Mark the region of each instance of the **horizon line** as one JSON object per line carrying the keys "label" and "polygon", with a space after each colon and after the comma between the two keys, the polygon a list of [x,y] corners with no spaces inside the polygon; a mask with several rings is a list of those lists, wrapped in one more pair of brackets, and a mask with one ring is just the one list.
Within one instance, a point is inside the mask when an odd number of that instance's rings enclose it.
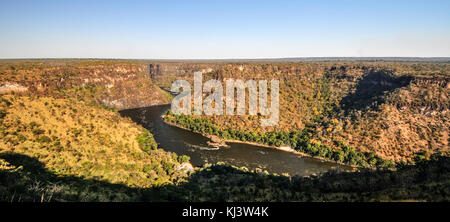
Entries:
{"label": "horizon line", "polygon": [[322,60],[343,60],[347,59],[363,61],[364,60],[370,60],[379,59],[384,60],[388,59],[399,60],[403,59],[412,60],[431,60],[429,59],[445,60],[449,59],[450,62],[450,56],[362,56],[364,57],[356,56],[311,56],[309,57],[276,57],[254,58],[178,58],[171,59],[163,58],[125,58],[103,57],[42,57],[28,57],[4,58],[0,58],[0,60],[71,60],[69,59],[76,60],[138,60],[161,61],[241,61],[252,60],[256,61],[275,60],[315,60],[313,61]]}

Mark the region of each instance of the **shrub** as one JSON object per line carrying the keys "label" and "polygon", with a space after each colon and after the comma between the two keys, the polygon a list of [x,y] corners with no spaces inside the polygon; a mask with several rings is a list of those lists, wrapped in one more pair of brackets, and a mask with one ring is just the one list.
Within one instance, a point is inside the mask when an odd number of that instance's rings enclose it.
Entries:
{"label": "shrub", "polygon": [[170,175],[174,170],[175,164],[170,162],[163,162],[163,169],[166,173]]}
{"label": "shrub", "polygon": [[47,143],[51,142],[51,138],[49,138],[49,137],[44,135],[44,136],[39,137],[37,141],[43,143]]}
{"label": "shrub", "polygon": [[0,119],[5,117],[7,113],[6,112],[5,110],[0,110]]}
{"label": "shrub", "polygon": [[19,134],[18,136],[17,134],[17,137],[19,141],[19,142],[23,142],[27,140],[27,138],[23,135]]}
{"label": "shrub", "polygon": [[40,135],[44,133],[45,131],[43,129],[35,128],[36,129],[32,129],[32,133],[35,135]]}
{"label": "shrub", "polygon": [[29,124],[31,128],[35,128],[40,126],[41,125],[37,123],[33,121],[34,122],[30,122],[30,124]]}
{"label": "shrub", "polygon": [[157,145],[154,139],[152,134],[147,130],[144,129],[144,132],[140,134],[136,137],[137,142],[138,142],[141,149],[146,152],[150,152],[151,150],[155,150],[157,149]]}
{"label": "shrub", "polygon": [[177,161],[180,163],[188,162],[190,159],[190,157],[185,155],[181,155],[183,156],[178,156]]}
{"label": "shrub", "polygon": [[83,129],[72,128],[74,129],[71,130],[74,136],[74,137],[78,137],[83,131]]}
{"label": "shrub", "polygon": [[338,162],[342,162],[340,163],[344,162],[345,158],[345,154],[344,151],[340,150],[339,150],[335,152],[334,151],[333,159]]}

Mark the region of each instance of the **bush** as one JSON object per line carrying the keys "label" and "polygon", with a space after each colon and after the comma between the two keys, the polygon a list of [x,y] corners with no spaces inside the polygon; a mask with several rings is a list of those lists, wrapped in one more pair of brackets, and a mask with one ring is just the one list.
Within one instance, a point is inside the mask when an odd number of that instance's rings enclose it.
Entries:
{"label": "bush", "polygon": [[157,149],[157,145],[154,139],[152,134],[147,130],[144,130],[144,132],[140,134],[136,137],[137,142],[138,142],[141,149],[146,152],[150,152],[151,150],[155,150]]}
{"label": "bush", "polygon": [[19,141],[19,142],[23,142],[27,140],[27,138],[23,135],[19,134],[18,136],[17,134],[17,137]]}
{"label": "bush", "polygon": [[190,159],[190,157],[185,155],[181,155],[183,156],[178,156],[177,161],[180,163],[188,162]]}
{"label": "bush", "polygon": [[37,128],[36,129],[32,129],[32,133],[35,135],[40,135],[44,133],[45,133],[45,131],[41,129]]}
{"label": "bush", "polygon": [[75,138],[76,137],[77,137],[82,134],[83,130],[83,129],[72,128],[72,130],[71,130]]}
{"label": "bush", "polygon": [[43,143],[47,143],[51,142],[51,138],[49,138],[49,137],[44,135],[44,136],[39,137],[37,141]]}
{"label": "bush", "polygon": [[0,119],[5,117],[7,113],[6,112],[5,110],[0,110]]}
{"label": "bush", "polygon": [[170,162],[163,162],[163,169],[166,173],[170,175],[171,174],[172,174],[174,170],[175,164]]}
{"label": "bush", "polygon": [[29,124],[32,129],[33,127],[33,129],[40,126],[41,125],[37,123],[33,121],[34,122],[30,122],[30,124]]}
{"label": "bush", "polygon": [[344,162],[345,158],[345,153],[341,150],[337,150],[339,151],[335,151],[333,157],[334,160],[338,162]]}

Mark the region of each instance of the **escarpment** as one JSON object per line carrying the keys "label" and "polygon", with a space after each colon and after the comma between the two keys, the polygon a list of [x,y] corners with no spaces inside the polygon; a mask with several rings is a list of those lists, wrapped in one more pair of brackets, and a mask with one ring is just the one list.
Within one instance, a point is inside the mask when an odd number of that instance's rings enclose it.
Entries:
{"label": "escarpment", "polygon": [[148,75],[149,70],[146,63],[123,61],[103,61],[81,60],[79,61],[61,61],[57,63],[49,61],[34,61],[24,62],[2,63],[0,67],[0,72],[2,76],[0,84],[0,93],[17,93],[26,95],[41,96],[49,96],[59,98],[74,98],[88,102],[120,109],[124,109],[149,106],[169,103],[170,99],[167,94],[154,85]]}
{"label": "escarpment", "polygon": [[195,117],[209,120],[218,127],[253,132],[282,132],[305,131],[314,143],[327,145],[335,149],[341,149],[334,144],[345,143],[359,151],[374,152],[382,157],[396,161],[410,160],[418,153],[430,152],[431,153],[448,151],[449,107],[449,83],[450,63],[388,62],[211,62],[167,62],[111,60],[30,60],[26,61],[1,61],[0,66],[0,93],[4,94],[11,93],[35,96],[45,96],[75,99],[98,105],[123,109],[171,103],[168,93],[174,80],[179,79],[193,81],[193,72],[199,71],[203,73],[204,80],[215,79],[222,81],[229,78],[247,80],[276,79],[280,80],[280,119],[277,126],[261,127],[259,123],[260,116],[239,115],[233,116],[201,116]]}
{"label": "escarpment", "polygon": [[436,153],[448,151],[448,132],[450,119],[449,108],[449,93],[450,63],[380,62],[311,62],[289,63],[197,63],[193,64],[177,62],[169,63],[151,63],[156,70],[152,80],[160,86],[170,89],[170,83],[177,79],[193,80],[193,71],[203,71],[204,80],[215,79],[222,81],[227,78],[244,79],[280,79],[280,121],[276,127],[260,127],[259,118],[247,115],[235,116],[202,116],[196,117],[207,119],[220,128],[232,128],[237,130],[262,132],[307,130],[313,142],[328,145],[336,149],[341,149],[334,144],[343,142],[360,151],[373,152],[384,158],[396,161],[409,161],[418,153]]}

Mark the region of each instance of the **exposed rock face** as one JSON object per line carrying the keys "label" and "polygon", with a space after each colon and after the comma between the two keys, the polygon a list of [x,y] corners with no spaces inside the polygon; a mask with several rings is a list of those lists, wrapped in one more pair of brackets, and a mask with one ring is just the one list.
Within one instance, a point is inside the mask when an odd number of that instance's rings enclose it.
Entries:
{"label": "exposed rock face", "polygon": [[217,148],[222,147],[228,147],[228,146],[225,141],[217,136],[213,135],[209,135],[211,136],[208,136],[210,140],[211,141],[207,141],[207,143],[209,146]]}
{"label": "exposed rock face", "polygon": [[370,106],[376,106],[384,102],[385,97],[384,96],[387,92],[391,92],[398,88],[407,86],[413,78],[412,76],[406,76],[396,77],[391,71],[387,70],[370,70],[367,74],[363,75],[356,85],[356,89],[354,93],[349,94],[342,99],[340,103],[343,108],[347,110],[350,109],[362,110],[367,108]]}
{"label": "exposed rock face", "polygon": [[148,67],[145,63],[129,62],[85,61],[59,63],[58,65],[45,63],[36,62],[22,68],[8,69],[0,69],[2,77],[0,81],[0,93],[19,92],[25,94],[46,96],[75,98],[89,102],[120,109],[124,109],[149,106],[153,105],[166,104],[170,102],[169,96],[154,85],[148,75]]}
{"label": "exposed rock face", "polygon": [[0,86],[0,94],[15,92],[16,93],[22,93],[28,91],[28,88],[15,83],[6,83],[1,85]]}
{"label": "exposed rock face", "polygon": [[172,82],[177,78],[181,78],[188,79],[195,72],[199,71],[205,73],[212,73],[222,65],[214,63],[195,63],[173,62],[168,62],[166,63],[153,63],[149,64],[149,75],[153,81],[158,82],[160,87],[166,90],[170,90]]}
{"label": "exposed rock face", "polygon": [[161,75],[160,65],[158,64],[154,65],[156,64],[150,64],[149,66],[149,70],[150,78],[154,78],[153,77]]}
{"label": "exposed rock face", "polygon": [[194,169],[193,165],[189,162],[185,162],[177,166],[175,170],[177,171],[181,171],[190,172],[194,171]]}

